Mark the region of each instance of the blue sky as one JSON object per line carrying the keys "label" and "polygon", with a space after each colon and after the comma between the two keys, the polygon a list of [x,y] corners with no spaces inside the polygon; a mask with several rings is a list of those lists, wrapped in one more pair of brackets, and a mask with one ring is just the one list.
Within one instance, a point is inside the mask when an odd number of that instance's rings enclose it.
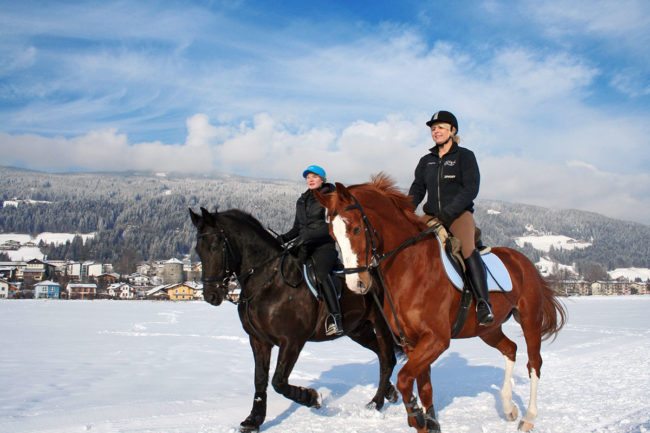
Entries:
{"label": "blue sky", "polygon": [[0,164],[50,171],[87,170],[220,171],[248,176],[295,179],[307,164],[319,163],[327,167],[331,179],[347,183],[367,180],[370,175],[383,169],[408,188],[417,161],[432,143],[424,122],[439,108],[457,113],[463,143],[477,154],[482,174],[481,197],[556,207],[588,210],[650,224],[650,3],[646,1],[548,1],[258,2],[245,0],[188,2],[26,2],[0,1]]}

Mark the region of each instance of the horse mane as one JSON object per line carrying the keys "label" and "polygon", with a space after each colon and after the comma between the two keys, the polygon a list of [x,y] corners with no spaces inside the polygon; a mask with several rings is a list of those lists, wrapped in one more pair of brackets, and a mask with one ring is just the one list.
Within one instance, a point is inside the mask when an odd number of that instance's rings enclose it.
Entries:
{"label": "horse mane", "polygon": [[361,192],[365,191],[379,194],[392,202],[395,207],[403,214],[406,219],[417,227],[421,228],[425,225],[415,213],[415,209],[413,205],[410,197],[402,192],[397,188],[395,180],[389,175],[383,172],[380,172],[371,176],[371,181],[367,183],[352,185],[348,189]]}
{"label": "horse mane", "polygon": [[249,213],[238,209],[230,209],[217,214],[218,217],[226,217],[243,223],[247,225],[262,239],[275,245],[279,244],[278,243],[274,236],[265,229],[261,222]]}

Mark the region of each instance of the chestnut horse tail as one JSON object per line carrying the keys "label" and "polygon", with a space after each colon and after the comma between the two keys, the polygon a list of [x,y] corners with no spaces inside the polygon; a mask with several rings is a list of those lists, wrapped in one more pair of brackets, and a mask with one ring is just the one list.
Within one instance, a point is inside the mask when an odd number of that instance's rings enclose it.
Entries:
{"label": "chestnut horse tail", "polygon": [[558,298],[556,292],[551,288],[546,280],[542,276],[538,274],[540,281],[543,300],[542,305],[542,324],[541,329],[542,341],[552,338],[555,339],[560,330],[562,329],[566,322],[567,314],[565,307]]}

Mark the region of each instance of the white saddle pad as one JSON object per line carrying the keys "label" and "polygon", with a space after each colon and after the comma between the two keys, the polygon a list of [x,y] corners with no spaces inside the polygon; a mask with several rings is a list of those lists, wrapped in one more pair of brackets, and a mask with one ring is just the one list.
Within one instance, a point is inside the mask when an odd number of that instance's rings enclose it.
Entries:
{"label": "white saddle pad", "polygon": [[[488,290],[491,292],[510,292],[512,289],[512,282],[509,274],[505,266],[498,256],[490,252],[490,253],[481,256],[487,270]],[[451,282],[458,290],[462,290],[464,286],[463,279],[451,262],[445,251],[439,238],[437,238],[439,244],[445,271]]]}

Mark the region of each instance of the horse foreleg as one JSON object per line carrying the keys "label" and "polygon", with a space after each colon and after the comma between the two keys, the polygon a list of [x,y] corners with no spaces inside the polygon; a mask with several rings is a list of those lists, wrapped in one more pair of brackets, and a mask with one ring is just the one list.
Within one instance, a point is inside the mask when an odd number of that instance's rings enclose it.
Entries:
{"label": "horse foreleg", "polygon": [[417,377],[418,394],[424,408],[427,408],[424,415],[426,431],[429,433],[441,433],[440,424],[436,418],[433,400],[433,392],[430,374],[430,366]]}
{"label": "horse foreleg", "polygon": [[255,363],[255,391],[253,405],[252,409],[249,415],[240,425],[240,432],[251,432],[258,431],[259,427],[264,421],[266,416],[267,394],[269,368],[272,345],[271,345],[250,335],[249,340],[253,352]]}
{"label": "horse foreleg", "polygon": [[384,398],[394,403],[397,399],[397,394],[394,388],[390,382],[390,377],[396,364],[396,358],[394,352],[391,338],[387,326],[382,322],[383,326],[376,322],[374,330],[369,321],[366,323],[360,331],[347,334],[349,337],[359,344],[371,350],[377,355],[379,362],[379,380],[377,390],[375,395],[367,405],[367,407],[381,410],[384,404]]}
{"label": "horse foreleg", "polygon": [[305,342],[298,343],[294,342],[287,342],[280,346],[275,372],[272,379],[272,385],[275,391],[284,396],[304,406],[320,408],[319,396],[318,392],[311,388],[306,388],[289,384],[288,379],[298,358],[300,352]]}
{"label": "horse foreleg", "polygon": [[[408,360],[398,374],[398,381],[397,385],[403,399],[407,413],[407,419],[408,425],[415,428],[420,433],[429,433],[428,426],[422,409],[417,406],[417,400],[413,395],[413,384],[416,378],[418,378],[418,384],[423,389],[418,388],[418,392],[422,401],[423,405],[433,413],[433,409],[432,388],[430,382],[430,365],[446,350],[449,345],[449,339],[438,336],[430,335],[422,338],[418,341],[414,349],[408,353]],[[431,424],[432,429],[431,432],[435,432],[436,425]]]}

